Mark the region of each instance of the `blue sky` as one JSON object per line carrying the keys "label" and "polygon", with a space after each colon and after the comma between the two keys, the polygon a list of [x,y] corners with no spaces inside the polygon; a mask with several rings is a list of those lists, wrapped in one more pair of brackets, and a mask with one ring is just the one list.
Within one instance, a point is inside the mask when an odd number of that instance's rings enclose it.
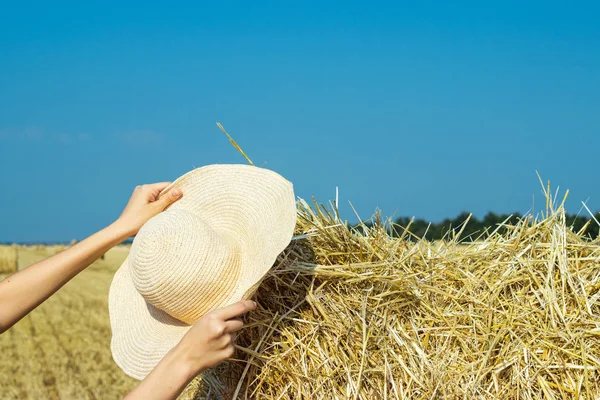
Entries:
{"label": "blue sky", "polygon": [[173,179],[193,168],[207,164],[245,162],[214,124],[220,120],[257,165],[266,165],[294,182],[297,195],[326,202],[339,190],[342,217],[356,221],[347,203],[350,199],[363,218],[379,207],[385,215],[414,216],[436,221],[467,210],[481,216],[490,210],[498,212],[525,212],[544,203],[536,172],[562,189],[570,189],[569,211],[578,212],[584,200],[592,210],[600,209],[597,153],[600,143],[600,7],[592,2],[432,2],[172,2],[156,3],[131,1],[126,3],[40,2],[0,3],[0,185],[4,188],[0,203],[0,241],[40,241],[80,239],[116,219],[135,184]]}

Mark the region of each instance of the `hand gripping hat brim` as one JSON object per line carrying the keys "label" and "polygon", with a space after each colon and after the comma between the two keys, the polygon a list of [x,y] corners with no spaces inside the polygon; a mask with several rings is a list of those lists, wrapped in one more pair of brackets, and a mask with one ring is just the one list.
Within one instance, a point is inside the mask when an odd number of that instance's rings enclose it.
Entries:
{"label": "hand gripping hat brim", "polygon": [[164,192],[176,187],[183,192],[183,197],[144,225],[134,240],[130,254],[115,274],[109,293],[109,313],[112,332],[111,349],[114,360],[127,375],[142,380],[179,341],[197,319],[207,312],[249,297],[280,254],[291,241],[296,221],[296,205],[292,184],[273,171],[246,165],[212,165],[193,170],[173,182]]}

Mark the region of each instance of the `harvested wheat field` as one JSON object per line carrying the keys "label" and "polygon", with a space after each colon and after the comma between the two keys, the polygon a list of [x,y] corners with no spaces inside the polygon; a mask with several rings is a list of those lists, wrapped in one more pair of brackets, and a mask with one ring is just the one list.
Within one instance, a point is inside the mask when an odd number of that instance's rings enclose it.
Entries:
{"label": "harvested wheat field", "polygon": [[18,259],[17,258],[17,246],[0,246],[0,274],[8,274],[16,272],[17,268]]}
{"label": "harvested wheat field", "polygon": [[[349,228],[334,211],[299,202],[297,237],[282,255],[257,292],[258,309],[249,316],[248,327],[238,335],[236,358],[209,371],[193,382],[181,398],[312,399],[592,399],[600,398],[600,242],[584,239],[584,231],[574,233],[565,223],[564,209],[548,200],[546,213],[539,219],[528,218],[471,242],[461,242],[459,226],[454,237],[435,243],[410,239],[410,227],[395,227],[401,238],[388,236],[389,227],[379,222],[356,229]],[[0,338],[0,398],[117,398],[136,384],[113,364],[109,349],[110,334],[106,301],[111,277],[128,250],[116,249],[68,284],[64,289]],[[22,248],[23,259],[43,256]]]}
{"label": "harvested wheat field", "polygon": [[[76,277],[52,297],[6,332],[0,336],[0,399],[115,399],[121,397],[134,387],[136,381],[123,374],[112,360],[109,348],[111,334],[108,320],[107,293],[114,272],[128,253],[128,247],[117,247],[106,254],[105,260],[99,260]],[[18,253],[19,270],[64,248],[60,246],[13,246]],[[3,254],[7,247],[2,246],[0,250]]]}

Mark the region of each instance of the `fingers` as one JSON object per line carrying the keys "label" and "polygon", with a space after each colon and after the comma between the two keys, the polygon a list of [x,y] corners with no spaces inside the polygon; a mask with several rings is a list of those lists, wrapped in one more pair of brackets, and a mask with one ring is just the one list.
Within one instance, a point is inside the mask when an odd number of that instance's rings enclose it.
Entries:
{"label": "fingers", "polygon": [[242,320],[241,319],[235,318],[236,319],[232,319],[225,322],[225,331],[231,333],[237,332],[238,331],[243,328],[244,324]]}
{"label": "fingers", "polygon": [[227,347],[222,351],[222,355],[224,359],[228,359],[230,358],[234,355],[235,351],[235,347],[232,345]]}
{"label": "fingers", "polygon": [[168,187],[172,182],[157,182],[159,183],[148,184],[136,186],[134,192],[134,197],[136,193],[143,198],[146,203],[151,203],[153,208],[157,209],[159,211],[163,211],[168,206],[183,196],[181,190],[173,187],[161,195],[164,189]]}
{"label": "fingers", "polygon": [[241,301],[214,311],[214,315],[223,320],[227,321],[240,316],[245,313],[255,309],[256,307],[256,303],[249,300],[244,300],[246,301]]}
{"label": "fingers", "polygon": [[231,346],[232,346],[234,337],[230,334],[227,333],[225,334],[219,338],[219,344],[221,348],[225,348]]}
{"label": "fingers", "polygon": [[164,210],[167,206],[178,200],[182,195],[182,193],[180,189],[176,189],[174,188],[165,193],[159,198],[154,203],[159,207]]}
{"label": "fingers", "polygon": [[171,184],[171,182],[157,182],[159,183],[148,184],[141,186],[144,188],[150,191],[157,191],[159,192],[166,188],[167,186]]}

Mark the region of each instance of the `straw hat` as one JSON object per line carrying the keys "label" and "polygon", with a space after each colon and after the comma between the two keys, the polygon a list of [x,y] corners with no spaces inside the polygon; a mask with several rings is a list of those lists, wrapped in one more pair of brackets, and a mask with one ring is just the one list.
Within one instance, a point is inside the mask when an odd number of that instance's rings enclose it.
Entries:
{"label": "straw hat", "polygon": [[125,373],[137,379],[143,379],[201,316],[210,311],[250,297],[262,278],[291,240],[296,220],[296,207],[292,184],[273,171],[246,165],[211,165],[190,171],[172,183],[163,193],[175,187],[183,191],[183,197],[163,212],[152,218],[141,228],[132,244],[131,252],[114,276],[109,293],[109,310],[112,333],[111,349],[114,360]]}

